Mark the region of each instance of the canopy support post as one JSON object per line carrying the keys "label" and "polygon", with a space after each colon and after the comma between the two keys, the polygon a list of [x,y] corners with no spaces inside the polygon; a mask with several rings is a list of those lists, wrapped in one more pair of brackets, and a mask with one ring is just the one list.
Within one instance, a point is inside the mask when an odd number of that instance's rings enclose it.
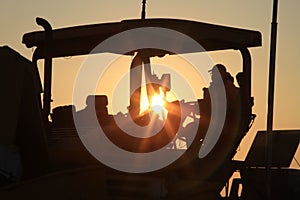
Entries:
{"label": "canopy support post", "polygon": [[51,54],[52,32],[52,28],[49,22],[44,19],[40,18],[36,18],[36,23],[44,28],[45,32],[45,36],[44,61],[44,87],[43,106],[43,115],[47,122],[48,120],[49,122],[48,117],[49,116],[51,109],[51,97],[52,77],[52,58]]}
{"label": "canopy support post", "polygon": [[244,48],[240,48],[239,50],[242,56],[243,72],[244,74],[241,87],[242,94],[243,116],[242,126],[245,133],[247,132],[249,128],[249,124],[253,116],[252,115],[252,110],[253,100],[251,96],[251,83],[252,69],[251,64],[252,66],[251,56],[249,51],[246,47]]}

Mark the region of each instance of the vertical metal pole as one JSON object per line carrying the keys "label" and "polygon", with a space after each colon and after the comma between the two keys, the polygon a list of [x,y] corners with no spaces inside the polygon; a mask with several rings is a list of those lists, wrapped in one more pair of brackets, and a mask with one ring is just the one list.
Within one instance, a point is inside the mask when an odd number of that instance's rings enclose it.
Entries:
{"label": "vertical metal pole", "polygon": [[146,6],[146,0],[143,0],[142,3],[142,8],[141,19],[145,19],[146,11],[145,12]]}
{"label": "vertical metal pole", "polygon": [[51,96],[52,76],[52,58],[51,54],[52,32],[52,28],[49,22],[44,19],[40,18],[36,18],[36,20],[37,24],[43,27],[45,31],[45,36],[44,55],[44,82],[44,87],[43,106],[43,114],[46,121],[48,121],[48,117],[50,113],[51,109]]}
{"label": "vertical metal pole", "polygon": [[273,120],[274,100],[274,96],[275,74],[276,52],[277,29],[277,16],[278,4],[278,0],[274,0],[273,3],[273,13],[271,27],[271,32],[270,51],[269,72],[269,81],[268,102],[267,124],[267,149],[266,156],[267,160],[266,167],[266,175],[267,179],[266,183],[267,195],[267,199],[269,200],[272,198],[271,195],[271,178],[272,156],[272,142],[273,124]]}

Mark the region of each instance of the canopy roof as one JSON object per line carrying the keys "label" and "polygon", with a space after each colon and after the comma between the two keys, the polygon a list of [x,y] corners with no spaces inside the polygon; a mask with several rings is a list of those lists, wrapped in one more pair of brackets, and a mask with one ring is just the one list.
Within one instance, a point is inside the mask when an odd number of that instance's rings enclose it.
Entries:
{"label": "canopy roof", "polygon": [[[205,23],[178,19],[138,19],[136,20],[125,20],[120,22],[96,24],[70,27],[66,28],[56,29],[52,30],[51,53],[50,53],[52,57],[59,57],[81,55],[88,54],[99,44],[110,37],[127,30],[144,27],[157,27],[171,29],[183,33],[196,41],[207,51],[231,49],[237,49],[250,47],[261,46],[261,34],[257,31],[241,29]],[[37,31],[24,34],[23,38],[23,42],[28,48],[39,47],[38,58],[44,58],[45,38],[45,31]],[[106,52],[115,53],[123,53],[115,49],[110,48],[104,49],[103,48],[93,52],[94,53],[102,53]],[[186,48],[181,48],[175,53],[192,53],[196,52],[195,50]],[[160,54],[163,52],[155,52],[156,55]],[[127,45],[133,43],[126,41]],[[145,35],[145,41],[149,35]],[[124,54],[132,54],[132,51]]]}

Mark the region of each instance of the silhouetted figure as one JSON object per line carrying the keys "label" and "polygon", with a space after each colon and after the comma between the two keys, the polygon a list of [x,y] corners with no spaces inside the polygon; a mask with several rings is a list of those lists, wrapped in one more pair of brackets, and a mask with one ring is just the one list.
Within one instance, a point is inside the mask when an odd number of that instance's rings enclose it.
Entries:
{"label": "silhouetted figure", "polygon": [[[239,89],[234,84],[234,79],[226,69],[224,65],[217,64],[210,71],[212,80],[210,84],[209,88],[203,88],[203,99],[198,100],[200,113],[200,119],[197,134],[191,145],[187,150],[186,154],[177,161],[177,164],[181,165],[182,164],[186,166],[186,171],[192,171],[187,173],[186,176],[192,176],[196,173],[200,178],[206,178],[213,170],[218,170],[221,165],[224,165],[231,160],[232,152],[233,144],[239,132],[240,120],[240,110],[241,104],[240,100]],[[198,154],[210,125],[215,126],[221,125],[223,128],[219,138],[215,145],[205,158],[199,159]],[[225,94],[226,108],[224,126],[219,119],[212,121],[212,105],[218,114],[218,109],[221,109],[220,105],[220,101],[224,101],[224,96]],[[193,124],[189,124],[186,128],[192,131],[196,128]]]}
{"label": "silhouetted figure", "polygon": [[[235,119],[235,115],[237,114],[238,110],[237,110],[241,105],[240,106],[239,88],[234,85],[234,79],[231,75],[226,69],[224,65],[220,64],[216,64],[212,69],[211,72],[210,70],[211,74],[212,81],[207,91],[209,91],[204,97],[205,106],[209,107],[211,109],[212,106],[218,106],[218,102],[225,98],[220,96],[224,94],[222,92],[223,88],[225,90],[226,112],[226,117],[224,126],[223,130],[226,130],[227,126],[227,122]],[[211,94],[209,93],[214,93],[215,97],[214,102],[211,102]],[[200,115],[202,114],[201,111],[201,107],[200,110]],[[205,112],[204,115],[206,114]]]}
{"label": "silhouetted figure", "polygon": [[[239,90],[234,84],[234,79],[231,75],[226,69],[224,65],[220,64],[217,64],[210,70],[212,82],[210,84],[209,88],[203,88],[203,99],[198,100],[200,112],[200,132],[201,132],[199,137],[202,139],[204,138],[211,119],[212,106],[214,106],[217,110],[220,103],[217,102],[221,101],[225,98],[221,95],[224,95],[224,91],[225,89],[226,112],[227,110],[226,118],[230,116],[229,113],[233,111],[236,105],[237,97],[238,99]],[[212,103],[211,95],[215,96]]]}

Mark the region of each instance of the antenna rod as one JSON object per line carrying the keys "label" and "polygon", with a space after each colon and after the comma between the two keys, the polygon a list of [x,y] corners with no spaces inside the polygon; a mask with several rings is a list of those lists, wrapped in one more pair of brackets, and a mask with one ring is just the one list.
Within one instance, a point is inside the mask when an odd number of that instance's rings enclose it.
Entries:
{"label": "antenna rod", "polygon": [[145,19],[146,11],[145,12],[146,6],[146,0],[143,0],[142,3],[142,8],[141,19]]}
{"label": "antenna rod", "polygon": [[278,4],[278,0],[274,0],[273,3],[273,13],[271,27],[271,32],[270,51],[269,72],[269,82],[268,103],[267,124],[267,141],[266,139],[267,145],[267,150],[266,154],[267,162],[266,166],[267,174],[266,173],[267,179],[266,183],[267,195],[267,200],[271,200],[271,178],[272,156],[272,145],[273,125],[273,121],[274,99],[274,95],[275,75],[276,53],[277,28],[277,16]]}

